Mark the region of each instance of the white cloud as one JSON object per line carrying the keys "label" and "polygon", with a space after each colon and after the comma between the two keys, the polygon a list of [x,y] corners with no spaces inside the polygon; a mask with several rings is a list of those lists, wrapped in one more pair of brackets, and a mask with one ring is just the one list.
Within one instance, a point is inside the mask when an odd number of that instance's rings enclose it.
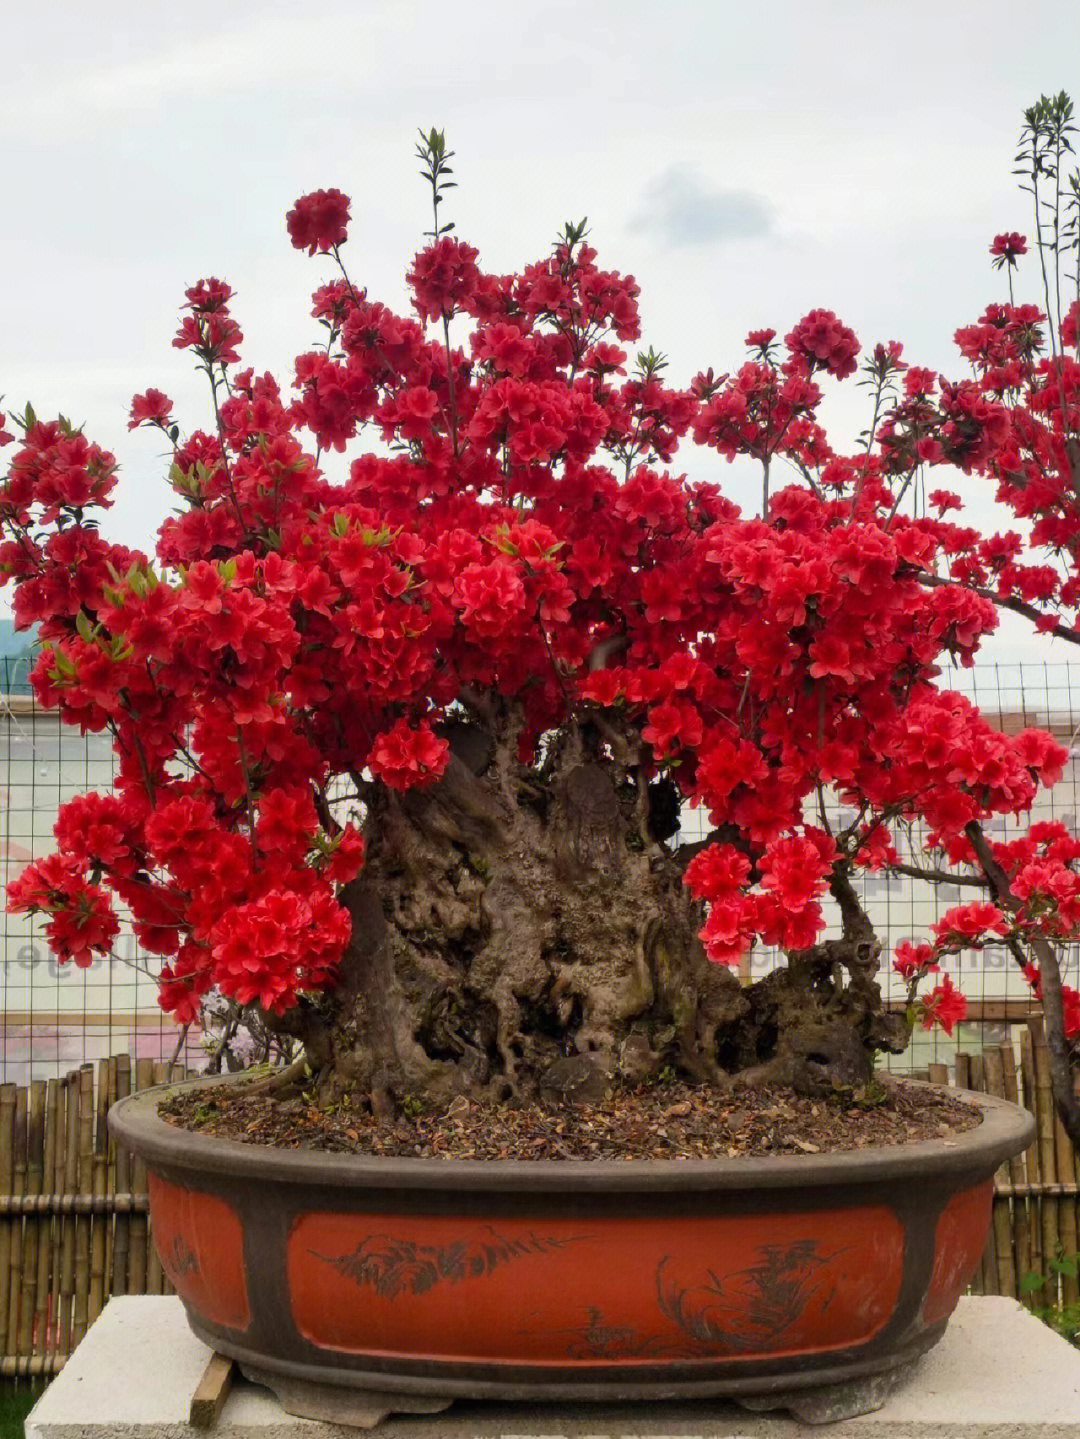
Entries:
{"label": "white cloud", "polygon": [[688,166],[677,165],[668,168],[649,183],[644,191],[643,208],[632,223],[634,229],[662,240],[675,247],[764,237],[773,230],[775,219],[774,208],[766,198],[750,190],[717,188],[708,184]]}

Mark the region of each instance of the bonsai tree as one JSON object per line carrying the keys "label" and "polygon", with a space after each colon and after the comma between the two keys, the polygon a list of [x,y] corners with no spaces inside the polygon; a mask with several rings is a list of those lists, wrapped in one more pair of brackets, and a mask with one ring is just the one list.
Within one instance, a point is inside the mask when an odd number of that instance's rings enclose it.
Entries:
{"label": "bonsai tree", "polygon": [[[1062,982],[1057,954],[1080,925],[1080,844],[1058,824],[1036,824],[1007,844],[988,837],[988,819],[1029,811],[1037,789],[1060,777],[1067,752],[1040,729],[1006,736],[967,699],[934,683],[944,663],[972,664],[1002,605],[1076,640],[1080,403],[1076,310],[1048,283],[1043,308],[1011,301],[1018,235],[994,241],[1011,293],[959,338],[975,374],[956,383],[906,363],[895,341],[862,354],[856,336],[827,309],[747,337],[749,355],[732,373],[701,372],[686,389],[668,383],[665,357],[640,342],[636,282],[599,264],[583,223],[566,225],[552,251],[514,275],[491,275],[442,217],[452,154],[434,129],[418,145],[433,202],[434,225],[408,274],[414,313],[397,316],[361,289],[342,263],[351,203],[336,189],[303,196],[287,216],[292,244],[336,266],[313,295],[321,341],[298,357],[290,391],[241,364],[230,286],[211,278],[190,287],[175,345],[190,352],[208,379],[213,425],[183,436],[160,390],[135,396],[130,419],[167,437],[179,512],[162,524],[152,556],[107,542],[97,525],[116,484],[116,461],[69,422],[24,415],[0,498],[0,563],[19,625],[40,627],[34,692],[66,722],[114,737],[116,786],[66,803],[56,824],[57,849],[8,886],[13,909],[42,913],[55,954],[80,965],[110,951],[125,909],[143,950],[162,957],[160,1004],[188,1024],[212,992],[299,1041],[319,1099],[352,1098],[387,1116],[406,1100],[588,1098],[668,1068],[703,1084],[781,1082],[811,1093],[868,1082],[878,1052],[903,1050],[913,1021],[953,1026],[965,1005],[948,978],[932,983],[941,955],[984,942],[1006,943],[1044,994],[1062,1115],[1080,1140],[1070,1072],[1080,1001]],[[882,948],[858,896],[865,871],[911,874],[972,889],[921,945],[902,944],[894,961],[911,986],[909,1015],[886,1013],[877,980]],[[984,534],[945,517],[959,502],[942,486],[912,513],[926,468],[986,475],[1030,527],[1027,536]],[[871,388],[872,425],[855,450],[834,451],[816,417],[824,384],[859,376]],[[676,470],[680,443],[761,467],[761,513],[742,513],[717,482],[691,483]],[[1067,114],[1055,100],[1028,122],[1036,182],[1046,187],[1048,124],[1067,148]],[[757,982],[741,984],[735,968],[755,943],[779,947],[786,962]],[[1040,210],[1040,255],[1063,253],[1074,230]],[[912,864],[896,848],[896,828],[924,823],[928,850]],[[708,816],[704,840],[679,842],[687,809]],[[841,827],[829,818],[833,794],[856,815]]]}

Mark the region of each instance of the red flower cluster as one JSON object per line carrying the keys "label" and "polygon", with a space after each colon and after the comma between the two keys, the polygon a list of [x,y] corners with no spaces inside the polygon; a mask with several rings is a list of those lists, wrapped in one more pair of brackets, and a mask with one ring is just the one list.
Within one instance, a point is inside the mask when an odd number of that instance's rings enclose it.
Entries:
{"label": "red flower cluster", "polygon": [[200,281],[185,292],[191,314],[182,318],[180,327],[172,343],[175,348],[192,350],[205,365],[228,365],[237,362],[243,337],[239,326],[229,313],[228,302],[233,293],[229,285],[215,278]]}
{"label": "red flower cluster", "polygon": [[[576,727],[632,763],[645,783],[664,775],[719,833],[685,868],[710,957],[731,964],[757,941],[799,951],[821,938],[829,900],[854,873],[898,865],[890,823],[922,819],[942,864],[973,865],[970,826],[1029,810],[1037,789],[1060,776],[1066,752],[1043,731],[1006,735],[935,679],[944,663],[970,664],[1004,602],[1044,627],[1073,631],[1080,594],[1070,447],[1080,431],[1080,362],[1046,352],[1047,319],[1031,305],[993,305],[957,338],[975,376],[956,384],[904,361],[897,341],[874,346],[863,368],[881,407],[872,445],[835,452],[819,420],[822,382],[854,373],[860,344],[830,310],[812,310],[786,334],[786,356],[771,328],[749,333],[749,362],[674,388],[654,352],[628,366],[625,346],[639,337],[638,286],[578,242],[504,277],[483,272],[475,248],[443,233],[410,267],[414,316],[395,315],[342,277],[316,290],[313,312],[332,340],[297,357],[291,396],[269,375],[234,371],[242,340],[226,283],[208,278],[189,289],[176,346],[190,349],[215,384],[214,433],[174,431],[171,402],[157,389],[134,397],[129,424],[164,427],[175,441],[169,475],[181,511],[163,524],[152,558],[106,541],[96,523],[115,483],[115,460],[69,425],[27,418],[0,490],[0,579],[12,584],[18,626],[37,625],[44,642],[32,683],[67,723],[113,734],[119,766],[115,794],[76,799],[59,814],[56,857],[33,864],[11,887],[11,904],[44,914],[56,953],[81,963],[111,947],[119,902],[145,948],[163,958],[162,1005],[187,1020],[210,988],[278,1011],[335,982],[350,926],[336,888],[359,872],[364,848],[339,794],[435,786],[452,761],[447,737],[463,703],[514,717],[522,766],[550,751],[550,736]],[[935,970],[942,955],[1009,936],[1080,937],[1080,845],[1036,825],[1023,840],[992,848],[1013,889],[1009,906],[978,902],[948,911],[930,944],[901,944],[895,966],[910,983]],[[931,491],[932,514],[906,515],[901,501],[927,463],[988,477],[1023,523],[1024,537],[987,535],[948,516],[960,503],[948,487]],[[742,512],[714,483],[672,470],[687,442],[762,464],[771,480],[760,514]],[[292,244],[312,254],[336,250],[346,237],[350,201],[331,189],[302,197],[286,219]],[[834,835],[812,824],[822,787],[832,786],[861,818]],[[377,425],[381,448],[352,454],[335,481],[319,467],[323,450],[345,452],[365,425]],[[961,1000],[946,980],[923,1001],[922,1018],[954,1025]],[[993,254],[1012,265],[1024,240],[1005,234]],[[444,319],[463,327],[460,349],[447,343]],[[1061,327],[1076,342],[1072,310]]]}
{"label": "red flower cluster", "polygon": [[50,947],[60,960],[72,960],[80,967],[88,967],[96,954],[108,954],[119,931],[118,921],[106,893],[98,886],[88,883],[78,860],[68,856],[57,854],[34,862],[8,884],[8,907],[16,912],[45,913],[49,915],[46,934]]}
{"label": "red flower cluster", "polygon": [[460,309],[472,313],[472,303],[480,282],[480,273],[476,264],[478,252],[472,247],[450,236],[443,236],[432,245],[417,255],[407,279],[413,291],[415,308],[422,320],[449,318]]}
{"label": "red flower cluster", "polygon": [[144,393],[133,397],[128,427],[131,431],[145,422],[162,427],[168,423],[172,409],[172,401],[161,391],[151,388]]}
{"label": "red flower cluster", "polygon": [[[1061,985],[1064,1033],[1067,1038],[1075,1041],[1080,1035],[1080,993],[1073,986]],[[1038,965],[1029,962],[1024,968],[1024,975],[1032,990],[1033,995],[1037,1001],[1042,1002],[1042,977]]]}
{"label": "red flower cluster", "polygon": [[917,980],[926,974],[939,971],[940,967],[934,961],[934,947],[926,943],[913,944],[909,941],[901,941],[896,948],[893,968],[896,973],[909,982]]}
{"label": "red flower cluster", "polygon": [[379,736],[369,754],[368,763],[372,772],[390,788],[404,790],[432,783],[443,773],[449,760],[449,746],[446,740],[436,736],[428,724],[422,724],[412,730],[405,721],[399,721],[392,729]]}
{"label": "red flower cluster", "polygon": [[929,1030],[934,1024],[938,1025],[951,1037],[956,1024],[963,1021],[967,1014],[968,1006],[967,999],[955,986],[949,977],[945,976],[941,982],[920,1001],[921,1021],[923,1028]]}
{"label": "red flower cluster", "polygon": [[1026,238],[1017,232],[1005,232],[995,236],[990,247],[990,253],[994,260],[996,269],[1005,264],[1015,266],[1018,257],[1027,253],[1027,247]]}
{"label": "red flower cluster", "polygon": [[809,370],[821,369],[841,380],[855,372],[857,355],[861,349],[853,331],[841,324],[834,312],[818,309],[808,313],[784,339],[793,358],[801,359]]}
{"label": "red flower cluster", "polygon": [[293,247],[307,250],[309,255],[328,252],[346,241],[350,210],[350,199],[337,189],[328,189],[310,193],[298,199],[286,218],[287,228]]}

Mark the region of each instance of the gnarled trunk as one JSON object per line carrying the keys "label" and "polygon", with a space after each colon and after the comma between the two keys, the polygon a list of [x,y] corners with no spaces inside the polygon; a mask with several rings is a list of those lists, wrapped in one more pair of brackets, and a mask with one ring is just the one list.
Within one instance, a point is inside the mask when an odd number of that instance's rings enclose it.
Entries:
{"label": "gnarled trunk", "polygon": [[305,1038],[321,1069],[320,1092],[327,1101],[349,1091],[386,1115],[410,1099],[439,1104],[455,1096],[584,1099],[600,1098],[618,1077],[633,1081],[670,1067],[685,1077],[722,1086],[740,1072],[812,1088],[867,1080],[883,1036],[876,949],[865,949],[844,982],[843,956],[823,946],[748,989],[727,969],[709,962],[697,937],[703,914],[682,884],[683,858],[655,836],[659,789],[647,786],[636,769],[613,760],[595,735],[574,728],[562,733],[543,773],[519,764],[512,726],[496,741],[469,725],[454,730],[450,765],[439,783],[402,794],[379,787],[369,800],[365,868],[342,896],[353,916],[353,935],[330,1012],[312,1014]]}

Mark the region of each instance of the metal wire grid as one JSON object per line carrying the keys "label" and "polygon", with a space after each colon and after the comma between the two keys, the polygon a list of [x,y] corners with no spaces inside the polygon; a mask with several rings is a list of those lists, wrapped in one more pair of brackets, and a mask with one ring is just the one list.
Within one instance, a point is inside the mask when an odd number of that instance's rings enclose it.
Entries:
{"label": "metal wire grid", "polygon": [[[1080,676],[1078,668],[1075,698],[1072,681],[1074,665],[1029,663],[944,671],[938,682],[977,703],[990,721],[1012,732],[1027,727],[1049,728],[1071,753],[1060,783],[1040,792],[1030,818],[1059,820],[1075,832],[1080,804]],[[860,898],[884,947],[881,983],[886,999],[902,1001],[906,986],[891,970],[891,951],[902,941],[929,939],[932,924],[949,908],[978,896],[968,887],[937,885],[907,877],[869,874],[859,881]],[[1030,991],[1011,954],[1001,945],[944,959],[942,969],[971,1002],[1030,1000]],[[958,1048],[975,1051],[1009,1040],[1011,1026],[1005,1021],[981,1019],[959,1025],[951,1038],[936,1027],[928,1032],[917,1028],[905,1055],[886,1061],[894,1069],[923,1069],[930,1063],[951,1062]],[[915,824],[909,833],[894,831],[894,839],[902,858],[914,864],[925,863],[923,825]],[[763,946],[750,955],[750,976],[757,978],[783,962],[781,953]],[[986,826],[990,834],[1002,839],[1013,837],[1030,823],[1029,817],[1002,816]],[[1080,988],[1080,946],[1073,945],[1065,955],[1065,981]],[[702,814],[692,811],[684,815],[684,838],[700,838],[706,828]],[[830,823],[841,827],[855,817],[835,800],[825,806]],[[829,935],[839,935],[839,912],[829,900],[825,906]]]}
{"label": "metal wire grid", "polygon": [[[121,1051],[161,1059],[169,1059],[179,1038],[174,1023],[157,1008],[155,982],[129,928],[123,928],[116,945],[120,963],[98,960],[87,970],[56,963],[48,949],[39,922],[4,912],[0,917],[0,1079],[17,1082],[63,1074],[76,1064]],[[0,881],[5,885],[29,859],[50,852],[57,808],[75,793],[110,787],[115,762],[107,735],[80,735],[34,707],[25,678],[26,660],[0,660],[0,681],[10,699],[0,701]],[[1038,797],[1035,816],[1059,819],[1075,830],[1080,804],[1080,670],[1075,697],[1069,664],[1017,664],[953,670],[940,679],[980,704],[986,714],[1010,729],[1031,725],[1050,728],[1071,750],[1061,783]],[[945,908],[971,898],[972,892],[910,879],[869,875],[861,881],[863,901],[888,953],[903,939],[922,939]],[[1000,946],[951,958],[943,967],[971,1001],[1028,999],[1029,991],[1010,956]],[[958,1046],[971,1050],[1007,1039],[1008,1025],[984,1022],[959,1026],[951,1040],[938,1031],[918,1032],[899,1066],[920,1068],[931,1062],[949,1062]],[[762,948],[751,956],[751,974],[757,977],[781,961],[779,953]],[[897,846],[918,862],[923,837],[917,826],[910,837],[896,835]],[[700,811],[684,814],[684,838],[700,838],[704,823]],[[1066,956],[1066,981],[1080,986],[1079,945]],[[883,971],[886,997],[901,999],[904,985],[890,972]],[[1007,816],[989,827],[1004,838],[1018,832],[1019,821]],[[843,822],[843,810],[834,802],[831,819]],[[197,1041],[191,1041],[188,1061],[198,1061]],[[838,933],[837,916],[832,914],[830,931]]]}
{"label": "metal wire grid", "polygon": [[[6,913],[0,914],[0,1079],[8,1083],[61,1076],[77,1065],[123,1051],[136,1057],[171,1058],[179,1036],[174,1023],[158,1009],[156,984],[129,925],[123,925],[115,947],[118,963],[99,958],[87,969],[55,961],[46,942],[40,919]],[[0,676],[7,681],[6,698],[0,698],[0,883],[5,887],[30,859],[49,853],[54,846],[53,827],[60,805],[77,794],[111,787],[115,761],[108,735],[83,734],[60,724],[56,716],[36,709],[26,693],[24,661],[0,661]]]}

